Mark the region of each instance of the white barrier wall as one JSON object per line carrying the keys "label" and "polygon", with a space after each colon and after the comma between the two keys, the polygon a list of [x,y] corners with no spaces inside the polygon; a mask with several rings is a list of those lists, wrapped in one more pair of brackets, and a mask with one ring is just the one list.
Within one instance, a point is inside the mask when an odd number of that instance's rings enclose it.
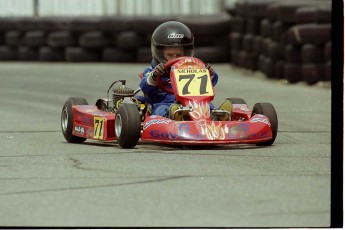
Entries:
{"label": "white barrier wall", "polygon": [[0,16],[33,16],[34,9],[33,6],[33,0],[0,0],[1,5],[0,8]]}
{"label": "white barrier wall", "polygon": [[114,15],[175,15],[198,14],[216,14],[223,11],[225,5],[233,4],[234,0],[0,0],[1,5],[0,10],[0,17],[9,16],[34,16],[34,12],[35,6],[37,6],[38,12],[38,16],[91,16]]}

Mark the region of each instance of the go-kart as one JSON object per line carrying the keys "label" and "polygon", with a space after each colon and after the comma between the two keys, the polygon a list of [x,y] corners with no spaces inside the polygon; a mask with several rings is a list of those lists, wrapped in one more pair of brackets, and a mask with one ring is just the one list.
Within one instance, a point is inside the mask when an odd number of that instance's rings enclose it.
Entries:
{"label": "go-kart", "polygon": [[[62,110],[61,123],[63,135],[68,142],[75,143],[81,143],[88,139],[111,141],[117,140],[119,146],[123,148],[130,148],[135,147],[140,139],[144,142],[150,142],[179,145],[207,145],[230,144],[255,144],[261,146],[268,146],[273,144],[276,138],[278,129],[278,121],[276,111],[271,103],[256,103],[251,111],[243,98],[226,98],[232,102],[232,112],[220,109],[210,109],[210,104],[214,97],[214,92],[209,71],[205,67],[205,63],[194,57],[181,57],[165,63],[165,67],[170,70],[170,79],[157,78],[157,82],[160,89],[168,93],[175,94],[176,102],[179,106],[169,118],[151,114],[149,103],[136,97],[140,90],[134,90],[126,86],[126,80],[115,81],[111,84],[107,92],[107,98],[98,99],[95,105],[89,105],[84,98],[71,97],[65,103]],[[217,118],[228,114],[229,119],[224,121]],[[179,114],[179,120],[175,120],[175,114]]]}

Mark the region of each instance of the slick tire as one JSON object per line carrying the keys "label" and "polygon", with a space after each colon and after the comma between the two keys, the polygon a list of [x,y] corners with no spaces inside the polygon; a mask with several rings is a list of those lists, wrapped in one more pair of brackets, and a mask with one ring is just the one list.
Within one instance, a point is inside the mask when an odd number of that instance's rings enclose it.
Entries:
{"label": "slick tire", "polygon": [[[132,29],[128,29],[130,30],[133,30],[140,34],[144,34],[151,33],[161,24],[168,21],[176,21],[176,17],[172,16],[167,16],[156,15],[152,16],[143,16],[133,19],[133,21],[128,23],[128,24],[132,24]],[[114,25],[117,27],[118,27],[118,25]],[[191,28],[190,29],[194,32]]]}
{"label": "slick tire", "polygon": [[75,136],[72,134],[73,128],[73,123],[74,119],[72,111],[72,107],[75,105],[88,105],[88,103],[85,98],[75,97],[70,97],[65,103],[62,109],[61,118],[61,124],[62,132],[66,140],[70,143],[82,143],[87,139],[81,137]]}
{"label": "slick tire", "polygon": [[289,23],[284,23],[280,21],[277,21],[273,23],[272,28],[271,36],[272,40],[277,41],[277,42],[280,41],[284,33],[289,29],[290,25]]}
{"label": "slick tire", "polygon": [[302,79],[302,75],[301,64],[289,63],[284,63],[284,76],[286,80],[290,83],[296,83],[301,81]]}
{"label": "slick tire", "polygon": [[209,35],[196,38],[195,39],[195,47],[199,47],[216,46],[225,46],[230,47],[231,43],[230,34],[228,34],[226,35],[215,36]]}
{"label": "slick tire", "polygon": [[46,44],[46,36],[44,31],[37,30],[39,31],[29,31],[25,33],[23,38],[24,40],[24,44],[29,47],[36,47],[45,46]]}
{"label": "slick tire", "polygon": [[125,50],[130,50],[130,51],[138,49],[138,48],[143,46],[145,43],[145,38],[141,36],[137,33],[134,31],[124,31],[119,34],[116,39],[116,44],[118,48]]}
{"label": "slick tire", "polygon": [[232,50],[242,50],[243,39],[243,35],[237,32],[232,32],[230,35],[230,45]]}
{"label": "slick tire", "polygon": [[227,52],[225,52],[227,49],[227,47],[199,47],[195,49],[195,51],[194,56],[204,61],[204,62],[217,63],[227,63],[229,60],[229,56]]}
{"label": "slick tire", "polygon": [[42,17],[40,20],[39,26],[40,30],[47,32],[62,31],[66,31],[70,30],[70,24],[72,19],[71,17],[57,16],[49,16],[47,17]]}
{"label": "slick tire", "polygon": [[302,53],[302,62],[303,64],[314,63],[324,63],[325,61],[324,47],[318,46],[316,46],[312,44],[304,44],[302,47],[301,51]]}
{"label": "slick tire", "polygon": [[64,61],[64,51],[60,49],[56,49],[49,47],[40,47],[39,50],[39,60],[42,61]]}
{"label": "slick tire", "polygon": [[242,57],[243,61],[243,67],[250,70],[255,71],[258,69],[258,56],[244,51],[245,52],[241,52]]}
{"label": "slick tire", "polygon": [[246,19],[243,17],[239,16],[235,16],[232,20],[231,22],[231,26],[232,32],[236,32],[242,34],[244,34],[246,31]]}
{"label": "slick tire", "polygon": [[247,53],[251,53],[253,50],[253,35],[251,34],[245,34],[243,38],[242,43],[243,50],[247,52]]}
{"label": "slick tire", "polygon": [[4,37],[4,41],[5,45],[12,47],[16,47],[24,44],[23,41],[22,36],[23,38],[23,33],[17,30],[13,30],[5,32]]}
{"label": "slick tire", "polygon": [[302,80],[306,82],[307,84],[311,85],[315,84],[320,81],[324,81],[326,78],[326,74],[325,65],[323,64],[305,64],[303,65],[302,66]]}
{"label": "slick tire", "polygon": [[252,49],[252,53],[258,56],[262,53],[262,49],[263,37],[261,36],[254,36],[253,40]]}
{"label": "slick tire", "polygon": [[141,132],[141,119],[136,105],[134,104],[130,104],[124,103],[119,106],[119,108],[116,113],[115,122],[115,132],[118,143],[121,148],[131,148],[135,147],[139,140]]}
{"label": "slick tire", "polygon": [[0,60],[2,61],[13,60],[17,60],[18,58],[17,50],[7,46],[2,46],[1,44],[0,49]]}
{"label": "slick tire", "polygon": [[71,62],[96,62],[100,60],[101,58],[100,52],[92,50],[86,49],[79,47],[67,47],[65,50],[65,60]]}
{"label": "slick tire", "polygon": [[331,23],[332,15],[332,7],[331,2],[324,1],[326,2],[322,2],[322,4],[318,4],[317,6],[307,6],[299,8],[295,11],[295,16],[296,22],[297,24],[314,23]]}
{"label": "slick tire", "polygon": [[272,135],[272,139],[267,141],[262,142],[255,144],[258,146],[269,146],[273,144],[276,138],[278,130],[278,121],[277,114],[275,109],[271,103],[256,103],[253,108],[251,116],[252,117],[256,114],[261,114],[265,116],[269,119],[269,121],[271,124]]}
{"label": "slick tire", "polygon": [[277,61],[278,60],[282,60],[284,56],[281,46],[280,47],[279,43],[272,41],[273,42],[269,42],[267,49],[267,51],[268,57],[269,57],[273,60]]}
{"label": "slick tire", "polygon": [[260,33],[262,37],[267,38],[271,37],[272,35],[272,23],[267,19],[263,19],[262,21],[261,19],[260,26]]}
{"label": "slick tire", "polygon": [[246,101],[242,98],[225,98],[228,100],[234,105],[235,104],[243,104],[247,105]]}
{"label": "slick tire", "polygon": [[70,30],[73,32],[81,33],[91,31],[95,31],[99,30],[100,26],[100,21],[101,21],[100,17],[74,17],[76,18],[72,18],[70,22]]}
{"label": "slick tire", "polygon": [[285,55],[285,61],[289,63],[300,64],[302,61],[301,55],[301,50],[300,46],[288,45],[286,45],[285,48],[284,57]]}
{"label": "slick tire", "polygon": [[246,33],[254,35],[259,35],[260,33],[260,19],[248,18],[246,24]]}
{"label": "slick tire", "polygon": [[68,31],[56,31],[49,33],[49,34],[47,38],[47,43],[50,47],[55,48],[63,48],[77,45],[77,40],[76,36],[74,36],[72,32]]}
{"label": "slick tire", "polygon": [[224,14],[212,15],[206,15],[206,14],[201,17],[198,15],[182,15],[177,17],[177,21],[181,22],[188,26],[193,33],[195,37],[199,37],[205,35],[210,35],[216,36],[230,33],[231,27],[231,16],[225,13]]}
{"label": "slick tire", "polygon": [[265,58],[263,64],[264,62],[264,66],[266,77],[272,79],[273,79],[275,75],[274,72],[274,62],[270,57],[266,57],[268,58]]}
{"label": "slick tire", "polygon": [[261,72],[265,74],[267,78],[273,78],[274,76],[274,63],[272,59],[264,55],[260,55],[258,58],[258,68]]}
{"label": "slick tire", "polygon": [[137,50],[137,54],[136,61],[140,63],[148,63],[152,61],[152,57],[151,48],[149,47],[142,47],[144,48],[140,48]]}
{"label": "slick tire", "polygon": [[136,56],[136,52],[134,51],[128,51],[122,50],[118,48],[107,47],[103,49],[102,54],[102,60],[106,62],[135,62]]}
{"label": "slick tire", "polygon": [[17,29],[17,23],[19,19],[18,17],[0,17],[0,32],[3,32],[15,30]]}
{"label": "slick tire", "polygon": [[290,27],[288,31],[287,32],[287,41],[291,44],[298,45],[302,45],[306,43],[310,43],[313,44],[320,45],[324,44],[331,40],[331,35],[332,25],[330,24],[317,24],[311,23],[313,24],[303,24],[297,25]]}
{"label": "slick tire", "polygon": [[256,0],[252,1],[244,1],[243,11],[247,17],[258,19],[265,18],[267,14],[266,11],[267,6],[271,4],[272,2],[272,0]]}
{"label": "slick tire", "polygon": [[100,31],[92,31],[90,32],[86,32],[81,35],[80,36],[78,40],[79,40],[79,43],[80,47],[90,49],[95,49],[102,48],[108,45],[109,43],[109,39]]}
{"label": "slick tire", "polygon": [[332,59],[332,43],[333,42],[329,41],[325,44],[324,49],[324,56],[326,61],[331,61]]}
{"label": "slick tire", "polygon": [[277,14],[278,19],[284,22],[293,23],[297,23],[296,16],[295,17],[296,10],[302,7],[309,6],[313,6],[321,1],[318,2],[317,0],[315,1],[286,1],[278,2],[278,7],[277,11],[278,15]]}
{"label": "slick tire", "polygon": [[18,48],[18,54],[19,60],[28,61],[37,61],[39,57],[38,52],[38,48],[34,48],[23,46],[22,46]]}
{"label": "slick tire", "polygon": [[277,61],[274,64],[274,78],[279,79],[284,79],[284,64],[285,62],[281,60]]}
{"label": "slick tire", "polygon": [[100,28],[97,28],[100,30],[109,33],[107,32],[114,33],[118,33],[124,31],[128,31],[133,30],[133,25],[136,21],[134,18],[126,16],[121,16],[117,15],[115,16],[102,16],[99,23],[100,24]]}

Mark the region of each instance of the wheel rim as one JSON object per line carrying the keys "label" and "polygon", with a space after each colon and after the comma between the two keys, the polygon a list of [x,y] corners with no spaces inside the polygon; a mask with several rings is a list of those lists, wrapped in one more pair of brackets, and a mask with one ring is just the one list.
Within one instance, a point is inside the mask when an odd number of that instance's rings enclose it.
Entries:
{"label": "wheel rim", "polygon": [[67,107],[64,107],[63,111],[62,112],[61,121],[63,132],[66,132],[68,124],[68,116]]}
{"label": "wheel rim", "polygon": [[115,128],[116,136],[119,137],[120,137],[122,128],[122,119],[120,115],[121,114],[117,114],[115,120]]}

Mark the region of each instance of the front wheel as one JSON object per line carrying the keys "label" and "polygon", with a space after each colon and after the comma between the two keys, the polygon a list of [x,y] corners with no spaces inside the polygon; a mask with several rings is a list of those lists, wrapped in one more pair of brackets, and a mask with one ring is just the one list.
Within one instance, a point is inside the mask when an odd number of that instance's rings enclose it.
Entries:
{"label": "front wheel", "polygon": [[269,120],[271,124],[272,135],[272,139],[270,140],[258,143],[255,145],[262,146],[269,146],[273,144],[276,138],[278,129],[278,120],[277,115],[275,109],[271,103],[256,103],[253,108],[251,116],[252,117],[257,114],[261,114],[267,117]]}
{"label": "front wheel", "polygon": [[62,110],[61,117],[61,124],[62,132],[66,140],[71,143],[81,143],[83,142],[87,139],[85,138],[80,137],[72,135],[74,119],[72,109],[73,106],[78,105],[88,105],[88,103],[85,98],[74,97],[70,97],[65,103]]}
{"label": "front wheel", "polygon": [[123,148],[133,148],[138,142],[140,137],[141,131],[141,119],[136,105],[134,104],[130,104],[122,103],[124,104],[120,104],[119,108],[116,113],[115,122],[115,132],[117,139],[119,145]]}

